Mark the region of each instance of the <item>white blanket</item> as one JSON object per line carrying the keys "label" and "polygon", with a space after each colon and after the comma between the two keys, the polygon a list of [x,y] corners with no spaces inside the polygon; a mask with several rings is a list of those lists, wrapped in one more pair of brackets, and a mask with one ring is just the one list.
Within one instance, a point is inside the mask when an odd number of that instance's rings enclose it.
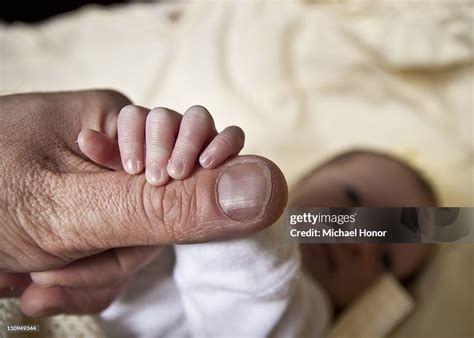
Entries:
{"label": "white blanket", "polygon": [[[401,2],[364,0],[338,4],[274,1],[260,2],[227,1],[220,3],[203,1],[174,5],[138,4],[107,10],[91,7],[38,26],[0,26],[0,93],[72,89],[92,87],[111,87],[121,90],[139,104],[168,106],[181,111],[193,104],[203,104],[212,111],[220,128],[231,123],[242,125],[248,134],[246,151],[268,156],[279,164],[291,183],[308,168],[344,150],[359,147],[378,149],[400,157],[421,170],[432,181],[444,205],[474,206],[473,104],[474,58],[473,8],[466,2],[405,1]],[[177,20],[167,14],[177,6],[185,7]]]}
{"label": "white blanket", "polygon": [[[176,5],[136,4],[109,10],[90,7],[37,26],[15,25],[0,25],[0,93],[106,87],[118,89],[141,105],[170,107],[181,111],[193,104],[203,104],[211,110],[219,128],[232,123],[242,126],[248,135],[245,152],[266,155],[280,166],[291,183],[312,166],[342,151],[356,147],[377,149],[399,157],[417,168],[431,180],[444,206],[474,206],[473,98],[474,56],[473,7],[466,2],[405,1],[401,2],[363,0],[359,1],[317,2],[194,2],[185,6],[178,20],[168,14]],[[425,318],[420,332],[435,332],[438,321]],[[174,314],[176,320],[184,320],[178,310]]]}

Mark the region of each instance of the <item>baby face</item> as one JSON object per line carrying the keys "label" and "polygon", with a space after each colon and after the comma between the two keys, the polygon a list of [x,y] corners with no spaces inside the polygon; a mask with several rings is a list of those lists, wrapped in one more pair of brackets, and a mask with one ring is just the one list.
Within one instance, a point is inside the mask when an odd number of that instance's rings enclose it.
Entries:
{"label": "baby face", "polygon": [[123,107],[118,114],[116,126],[117,134],[117,141],[97,131],[89,129],[81,131],[78,138],[79,147],[83,153],[93,161],[100,165],[113,170],[123,170],[132,175],[141,174],[145,169],[145,176],[148,183],[157,186],[165,185],[170,178],[177,179],[185,179],[191,175],[197,163],[206,169],[212,169],[217,167],[230,157],[237,155],[244,145],[244,133],[239,127],[233,126],[227,127],[222,132],[217,133],[212,116],[204,107],[194,106],[188,109],[183,116],[175,111],[164,108],[156,108],[151,110],[135,105],[131,105]]}
{"label": "baby face", "polygon": [[[364,206],[373,207],[433,206],[436,204],[429,188],[425,187],[415,173],[402,163],[382,155],[367,153],[359,153],[333,161],[314,171],[300,182],[290,194],[290,205],[297,207],[351,207]],[[300,248],[302,253],[304,267],[328,292],[337,308],[346,306],[366,289],[385,271],[389,271],[400,279],[408,278],[420,265],[427,254],[427,246],[419,244],[302,244]]]}
{"label": "baby face", "polygon": [[300,248],[302,253],[304,267],[327,291],[331,299],[337,308],[343,308],[353,301],[385,272],[390,272],[401,280],[410,276],[423,261],[426,255],[426,246],[415,244],[302,244]]}

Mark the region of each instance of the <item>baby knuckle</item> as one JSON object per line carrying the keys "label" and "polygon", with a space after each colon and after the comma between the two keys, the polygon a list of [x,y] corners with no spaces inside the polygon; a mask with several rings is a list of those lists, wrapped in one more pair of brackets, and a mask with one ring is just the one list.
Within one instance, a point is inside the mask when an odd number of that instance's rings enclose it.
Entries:
{"label": "baby knuckle", "polygon": [[120,150],[121,155],[123,159],[136,158],[140,158],[143,151],[143,143],[136,139],[136,138],[133,134],[129,133],[124,133],[126,134],[121,135],[120,140],[121,145]]}
{"label": "baby knuckle", "polygon": [[189,116],[202,120],[209,123],[212,123],[213,121],[212,117],[208,110],[204,107],[200,105],[194,105],[189,108],[186,112]]}
{"label": "baby knuckle", "polygon": [[190,156],[188,154],[198,153],[200,152],[202,147],[200,147],[197,143],[192,141],[190,136],[189,136],[182,139],[179,145],[178,144],[175,148],[174,154],[178,157],[186,158]]}
{"label": "baby knuckle", "polygon": [[120,115],[122,119],[123,118],[126,117],[131,119],[134,118],[135,115],[140,113],[141,111],[141,109],[137,106],[132,104],[128,104],[128,105],[123,106],[120,111]]}
{"label": "baby knuckle", "polygon": [[157,107],[153,109],[149,112],[148,118],[148,122],[153,124],[168,123],[175,121],[176,118],[179,118],[179,114],[169,109],[162,107]]}
{"label": "baby knuckle", "polygon": [[245,134],[241,127],[235,126],[228,127],[229,128],[233,134],[235,138],[243,142],[245,139]]}
{"label": "baby knuckle", "polygon": [[219,136],[221,137],[216,138],[216,142],[218,147],[221,148],[232,148],[234,147],[235,141],[232,134],[228,133],[223,133]]}
{"label": "baby knuckle", "polygon": [[232,126],[227,128],[221,133],[219,135],[216,139],[218,146],[224,148],[231,149],[234,151],[240,150],[244,145],[245,139],[245,135],[243,131],[240,127]]}

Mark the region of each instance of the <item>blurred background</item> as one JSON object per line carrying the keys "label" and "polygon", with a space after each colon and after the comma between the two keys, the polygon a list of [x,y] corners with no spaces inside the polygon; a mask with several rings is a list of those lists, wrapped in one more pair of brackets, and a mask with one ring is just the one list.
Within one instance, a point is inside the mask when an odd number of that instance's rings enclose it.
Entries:
{"label": "blurred background", "polygon": [[[138,104],[150,107],[165,106],[181,111],[194,104],[201,104],[209,108],[218,127],[234,124],[242,126],[248,136],[244,153],[262,154],[277,163],[286,175],[290,186],[302,175],[315,166],[348,150],[362,148],[387,153],[419,170],[430,183],[438,196],[442,206],[474,206],[474,26],[474,9],[471,1],[381,1],[373,0],[345,1],[224,1],[134,2],[105,1],[1,1],[0,11],[0,94],[92,88],[113,88],[122,92]],[[402,321],[390,330],[390,337],[472,337],[474,333],[474,245],[438,245],[432,258],[421,274],[407,287],[417,306]],[[368,309],[358,308],[360,314]]]}

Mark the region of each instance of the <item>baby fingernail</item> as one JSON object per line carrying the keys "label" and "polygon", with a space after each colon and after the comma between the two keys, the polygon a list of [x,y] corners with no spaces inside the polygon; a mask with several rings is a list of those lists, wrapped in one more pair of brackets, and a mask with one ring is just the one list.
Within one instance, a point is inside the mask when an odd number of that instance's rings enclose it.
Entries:
{"label": "baby fingernail", "polygon": [[131,160],[133,159],[128,159],[125,164],[125,168],[128,173],[132,174],[136,174],[140,172],[141,170],[141,161]]}
{"label": "baby fingernail", "polygon": [[165,175],[165,170],[161,168],[152,166],[153,167],[147,167],[145,173],[146,179],[150,184],[155,185],[159,185],[163,183],[164,183]]}
{"label": "baby fingernail", "polygon": [[184,172],[184,163],[182,160],[178,159],[177,159],[170,162],[167,167],[168,174],[174,178],[179,178]]}
{"label": "baby fingernail", "polygon": [[202,167],[206,168],[210,166],[212,164],[213,160],[213,156],[211,155],[205,155],[200,157],[200,163]]}
{"label": "baby fingernail", "polygon": [[252,219],[258,216],[267,206],[269,202],[271,194],[271,174],[268,168],[259,166],[253,163],[247,163],[228,168],[220,177],[217,186],[218,201],[223,212],[231,218],[242,221]]}

